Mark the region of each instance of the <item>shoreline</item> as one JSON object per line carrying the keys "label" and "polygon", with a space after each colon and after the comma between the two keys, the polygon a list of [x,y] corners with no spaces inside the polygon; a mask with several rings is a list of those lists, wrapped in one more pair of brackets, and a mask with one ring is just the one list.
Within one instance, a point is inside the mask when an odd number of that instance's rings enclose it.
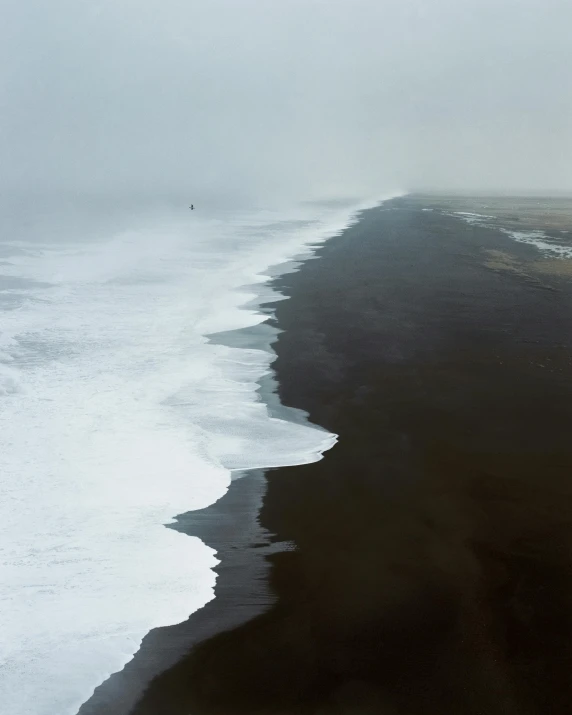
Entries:
{"label": "shoreline", "polygon": [[[288,543],[276,542],[258,520],[266,487],[265,468],[255,469],[231,470],[231,482],[228,490],[221,498],[207,507],[174,516],[174,522],[165,526],[190,536],[195,536],[215,550],[220,563],[213,569],[217,575],[213,599],[189,616],[186,621],[153,629],[145,636],[139,649],[121,670],[108,676],[78,711],[78,715],[130,715],[153,679],[177,664],[194,646],[222,631],[229,630],[267,610],[275,600],[267,583],[270,564],[268,557],[292,546]],[[241,291],[253,291],[254,297],[240,308],[257,311],[267,316],[264,322],[244,328],[218,332],[208,336],[209,342],[232,347],[263,350],[275,358],[274,345],[280,330],[271,323],[276,304],[288,298],[274,288],[279,277],[298,271],[305,262],[313,258],[317,249],[325,241],[322,237],[317,243],[306,245],[301,252],[286,261],[270,266],[264,273],[270,277],[266,282],[242,286]],[[272,368],[256,382],[259,401],[266,406],[269,417],[305,426],[328,435],[328,431],[309,421],[306,413],[302,410],[282,404],[278,396],[278,385]],[[349,219],[351,225],[363,210],[357,208]]]}
{"label": "shoreline", "polygon": [[[572,294],[567,277],[547,273],[541,281],[529,280],[538,251],[494,229],[470,225],[450,216],[425,214],[412,197],[362,213],[359,222],[317,250],[319,260],[306,262],[299,272],[278,278],[275,285],[291,298],[277,305],[275,322],[280,328],[275,366],[281,402],[308,411],[310,421],[341,435],[339,443],[318,463],[269,471],[260,521],[277,542],[294,542],[296,549],[270,555],[270,587],[279,599],[262,615],[203,642],[154,683],[134,711],[134,715],[255,715],[408,713],[566,713],[572,692],[567,674],[572,661],[572,615],[566,601],[572,593],[568,555],[572,545],[572,488],[567,479],[572,462],[569,443],[572,409],[570,314]],[[491,265],[489,251],[502,251],[522,268],[519,272]]]}
{"label": "shoreline", "polygon": [[217,574],[214,598],[182,623],[155,629],[148,633],[137,652],[121,671],[113,674],[101,684],[79,710],[78,715],[127,715],[132,712],[145,690],[156,676],[176,665],[194,645],[213,636],[221,630],[231,629],[260,614],[272,604],[274,599],[265,583],[268,567],[264,555],[274,549],[265,530],[258,523],[257,516],[261,506],[264,487],[263,473],[259,470],[251,470],[234,479],[223,497],[205,509],[185,513],[176,517],[175,523],[169,526],[190,536],[197,536],[209,546],[215,549],[220,562],[214,569]]}

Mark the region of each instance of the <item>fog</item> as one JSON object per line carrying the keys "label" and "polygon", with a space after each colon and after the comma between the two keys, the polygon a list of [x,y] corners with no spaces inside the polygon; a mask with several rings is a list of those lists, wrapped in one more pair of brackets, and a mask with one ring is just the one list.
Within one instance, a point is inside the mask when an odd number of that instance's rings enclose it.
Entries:
{"label": "fog", "polygon": [[187,0],[3,0],[0,36],[0,190],[87,193],[184,193],[199,199],[215,195],[258,200],[278,198],[330,198],[382,193],[389,190],[572,191],[572,41],[572,2],[564,0]]}

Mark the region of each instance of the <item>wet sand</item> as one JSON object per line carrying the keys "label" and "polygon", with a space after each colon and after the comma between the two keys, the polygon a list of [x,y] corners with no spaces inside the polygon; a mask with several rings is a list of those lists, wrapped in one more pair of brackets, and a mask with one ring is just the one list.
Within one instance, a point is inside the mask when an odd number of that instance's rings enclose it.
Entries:
{"label": "wet sand", "polygon": [[492,223],[507,229],[520,230],[541,230],[556,236],[562,234],[568,239],[572,238],[572,196],[504,196],[484,195],[470,197],[459,195],[416,195],[415,199],[418,206],[445,212],[459,212],[483,214],[492,219]]}
{"label": "wet sand", "polygon": [[[472,225],[438,210],[435,197],[407,197],[363,213],[360,222],[326,244],[299,272],[277,279],[277,285],[290,299],[275,306],[279,334],[275,366],[282,402],[308,411],[312,421],[339,434],[339,443],[317,464],[269,471],[259,524],[277,542],[292,542],[296,547],[268,556],[270,587],[276,599],[263,614],[204,641],[154,682],[134,711],[137,715],[472,715],[569,713],[572,694],[572,280],[566,270],[539,270],[534,265],[546,260],[535,247],[516,242],[497,229]],[[211,621],[233,609],[231,582],[249,581],[247,572],[227,577],[228,599],[212,603]]]}
{"label": "wet sand", "polygon": [[[276,600],[267,585],[269,566],[264,558],[281,546],[272,544],[268,532],[257,522],[265,487],[264,473],[252,471],[233,481],[227,493],[216,503],[206,508],[179,516],[173,527],[186,534],[199,536],[203,541],[216,550],[220,562],[217,568],[216,598],[194,614],[184,623],[152,630],[145,638],[140,649],[123,670],[113,675],[95,690],[94,695],[80,708],[79,715],[126,715],[130,713],[154,677],[173,666],[184,657],[194,645],[225,629],[231,629],[265,611]],[[163,711],[160,707],[156,712],[160,715]]]}

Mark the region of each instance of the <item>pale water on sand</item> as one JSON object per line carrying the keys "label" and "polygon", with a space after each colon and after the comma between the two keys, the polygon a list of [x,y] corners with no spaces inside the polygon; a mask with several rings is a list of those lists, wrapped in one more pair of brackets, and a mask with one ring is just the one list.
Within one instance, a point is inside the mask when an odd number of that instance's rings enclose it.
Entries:
{"label": "pale water on sand", "polygon": [[138,212],[131,208],[114,221],[98,208],[97,221],[84,209],[54,208],[28,211],[25,204],[5,206],[0,248],[0,591],[2,618],[0,642],[0,704],[9,715],[72,715],[101,682],[131,659],[149,629],[182,621],[213,597],[215,552],[199,540],[165,527],[175,515],[212,504],[227,490],[231,470],[312,462],[334,444],[335,436],[311,426],[270,417],[257,392],[257,382],[268,370],[273,356],[263,350],[234,348],[208,342],[207,334],[255,325],[265,318],[255,307],[244,307],[256,294],[255,285],[265,283],[265,271],[339,232],[351,221],[357,206],[304,206],[287,211],[200,212],[166,207]]}

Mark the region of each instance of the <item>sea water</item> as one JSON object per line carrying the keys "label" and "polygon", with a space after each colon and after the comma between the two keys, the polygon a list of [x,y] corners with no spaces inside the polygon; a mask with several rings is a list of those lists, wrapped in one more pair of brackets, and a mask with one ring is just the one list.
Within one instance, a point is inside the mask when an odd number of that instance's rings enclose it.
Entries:
{"label": "sea water", "polygon": [[271,369],[272,353],[256,349],[229,347],[208,339],[214,333],[252,326],[266,319],[252,301],[267,278],[266,270],[306,251],[345,228],[363,205],[304,205],[286,210],[190,210],[185,206],[107,208],[104,203],[19,201],[3,205],[0,250],[0,598],[2,609],[0,640],[0,700],[2,712],[12,715],[73,715],[101,682],[131,659],[149,629],[183,621],[213,598],[215,552],[198,539],[165,527],[177,514],[205,507],[222,497],[235,470],[313,462],[335,443],[335,436],[311,425],[271,417],[257,392],[257,381]]}
{"label": "sea water", "polygon": [[457,217],[472,225],[494,228],[507,235],[518,242],[533,246],[543,253],[548,258],[557,258],[568,259],[572,258],[572,247],[564,242],[562,238],[551,237],[546,231],[529,229],[530,230],[516,230],[504,228],[500,224],[501,218],[489,215],[471,212],[452,211],[445,214]]}

